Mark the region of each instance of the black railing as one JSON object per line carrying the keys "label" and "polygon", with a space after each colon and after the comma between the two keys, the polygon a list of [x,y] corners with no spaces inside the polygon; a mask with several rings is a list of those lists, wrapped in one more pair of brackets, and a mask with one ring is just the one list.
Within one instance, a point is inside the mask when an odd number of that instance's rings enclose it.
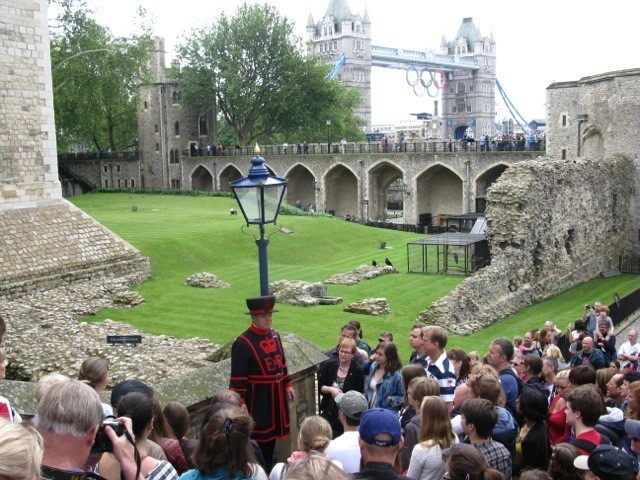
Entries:
{"label": "black railing", "polygon": [[621,273],[629,273],[636,274],[640,273],[640,255],[628,255],[622,256],[622,254],[619,258],[619,268],[618,268]]}
{"label": "black railing", "polygon": [[629,317],[640,308],[640,288],[634,291],[621,298],[609,305],[610,312],[610,316],[614,324],[620,324],[621,322]]}

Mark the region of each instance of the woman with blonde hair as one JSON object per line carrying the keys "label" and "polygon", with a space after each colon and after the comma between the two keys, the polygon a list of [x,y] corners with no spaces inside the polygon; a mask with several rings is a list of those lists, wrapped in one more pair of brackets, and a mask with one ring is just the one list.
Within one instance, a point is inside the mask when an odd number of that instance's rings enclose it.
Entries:
{"label": "woman with blonde hair", "polygon": [[558,361],[558,369],[559,371],[564,369],[568,366],[560,348],[556,345],[550,345],[547,350],[545,356],[549,357],[554,358]]}
{"label": "woman with blonde hair", "polygon": [[364,393],[364,378],[363,369],[356,363],[357,348],[355,340],[351,338],[344,338],[338,346],[338,360],[329,360],[321,364],[318,374],[318,389],[321,396],[319,407],[320,415],[328,421],[332,428],[334,439],[344,433],[344,428],[339,419],[339,410],[335,400],[337,395],[353,390]]}
{"label": "woman with blonde hair", "polygon": [[458,441],[457,436],[453,433],[449,416],[449,409],[445,402],[438,396],[428,396],[423,399],[421,406],[421,424],[419,438],[420,442],[413,449],[409,466],[407,476],[417,480],[440,480],[445,472],[445,463],[442,457],[442,450],[446,449]]}
{"label": "woman with blonde hair", "polygon": [[293,466],[288,470],[286,480],[348,480],[353,477],[343,470],[330,460],[323,456],[316,454],[311,454],[309,457],[301,459]]}
{"label": "woman with blonde hair", "polygon": [[39,433],[34,429],[23,424],[11,423],[4,419],[0,419],[0,480],[38,480],[41,476],[41,463],[43,455],[43,442]]}
{"label": "woman with blonde hair", "polygon": [[567,407],[565,399],[565,395],[571,390],[569,379],[569,369],[565,369],[558,372],[554,380],[554,386],[557,393],[551,402],[548,412],[547,425],[549,436],[550,446],[552,447],[568,440],[570,432],[570,427],[566,422],[566,415]]}
{"label": "woman with blonde hair", "polygon": [[[288,470],[294,466],[299,460],[307,458],[313,454],[325,455],[325,452],[332,438],[332,431],[329,422],[319,415],[314,415],[304,419],[301,425],[298,440],[298,450],[293,452],[286,462],[277,463],[273,468],[269,476],[269,480],[276,480],[284,478],[288,475]],[[342,469],[342,464],[337,461],[333,462]]]}

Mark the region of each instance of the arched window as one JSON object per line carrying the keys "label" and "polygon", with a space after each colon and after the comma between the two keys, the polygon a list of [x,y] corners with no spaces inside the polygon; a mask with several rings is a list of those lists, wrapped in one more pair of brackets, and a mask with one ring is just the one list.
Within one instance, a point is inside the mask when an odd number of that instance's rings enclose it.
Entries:
{"label": "arched window", "polygon": [[175,159],[174,152],[173,150],[170,150],[170,164],[174,163],[174,157]]}
{"label": "arched window", "polygon": [[457,88],[458,91],[456,92],[459,94],[465,94],[466,90],[466,87],[464,83],[463,82],[459,82],[461,83],[458,83]]}
{"label": "arched window", "polygon": [[173,94],[173,103],[178,103],[179,101],[179,95],[177,91],[174,91]]}
{"label": "arched window", "polygon": [[174,127],[174,132],[176,136],[179,136],[180,134],[180,130],[179,123],[180,122],[176,121]]}
{"label": "arched window", "polygon": [[200,135],[207,135],[207,126],[206,117],[203,115],[201,116],[200,117],[199,127],[200,131]]}
{"label": "arched window", "polygon": [[175,151],[175,159],[176,163],[179,163],[180,161],[180,152],[177,148]]}

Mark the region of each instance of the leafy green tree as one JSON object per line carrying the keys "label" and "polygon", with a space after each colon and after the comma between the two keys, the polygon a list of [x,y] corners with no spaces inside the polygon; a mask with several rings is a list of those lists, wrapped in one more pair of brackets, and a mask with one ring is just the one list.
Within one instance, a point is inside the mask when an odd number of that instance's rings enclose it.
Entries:
{"label": "leafy green tree", "polygon": [[135,147],[137,138],[137,83],[146,80],[149,53],[153,44],[151,35],[146,31],[131,38],[115,38],[108,29],[97,23],[92,17],[92,12],[83,0],[62,0],[57,2],[58,14],[51,29],[51,50],[55,114],[58,150],[68,151],[83,145],[90,150],[103,151],[110,149],[114,151]]}
{"label": "leafy green tree", "polygon": [[247,146],[256,141],[283,138],[312,141],[326,140],[326,119],[330,117],[340,131],[362,137],[361,120],[353,114],[353,108],[362,101],[359,92],[347,89],[336,80],[327,80],[328,67],[320,58],[304,56],[301,41],[293,35],[293,26],[286,17],[280,16],[274,7],[267,5],[252,5],[242,4],[231,18],[223,14],[214,25],[193,32],[178,49],[178,56],[184,67],[176,74],[183,91],[183,105],[189,106],[197,113],[203,113],[214,102],[227,125],[234,130],[240,143]]}

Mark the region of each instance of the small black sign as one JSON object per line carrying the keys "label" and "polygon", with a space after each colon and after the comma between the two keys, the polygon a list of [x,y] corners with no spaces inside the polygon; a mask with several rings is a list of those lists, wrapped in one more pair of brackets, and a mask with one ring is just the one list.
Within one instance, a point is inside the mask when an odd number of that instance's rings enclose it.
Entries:
{"label": "small black sign", "polygon": [[107,343],[111,345],[136,345],[140,343],[142,339],[141,335],[107,335]]}

